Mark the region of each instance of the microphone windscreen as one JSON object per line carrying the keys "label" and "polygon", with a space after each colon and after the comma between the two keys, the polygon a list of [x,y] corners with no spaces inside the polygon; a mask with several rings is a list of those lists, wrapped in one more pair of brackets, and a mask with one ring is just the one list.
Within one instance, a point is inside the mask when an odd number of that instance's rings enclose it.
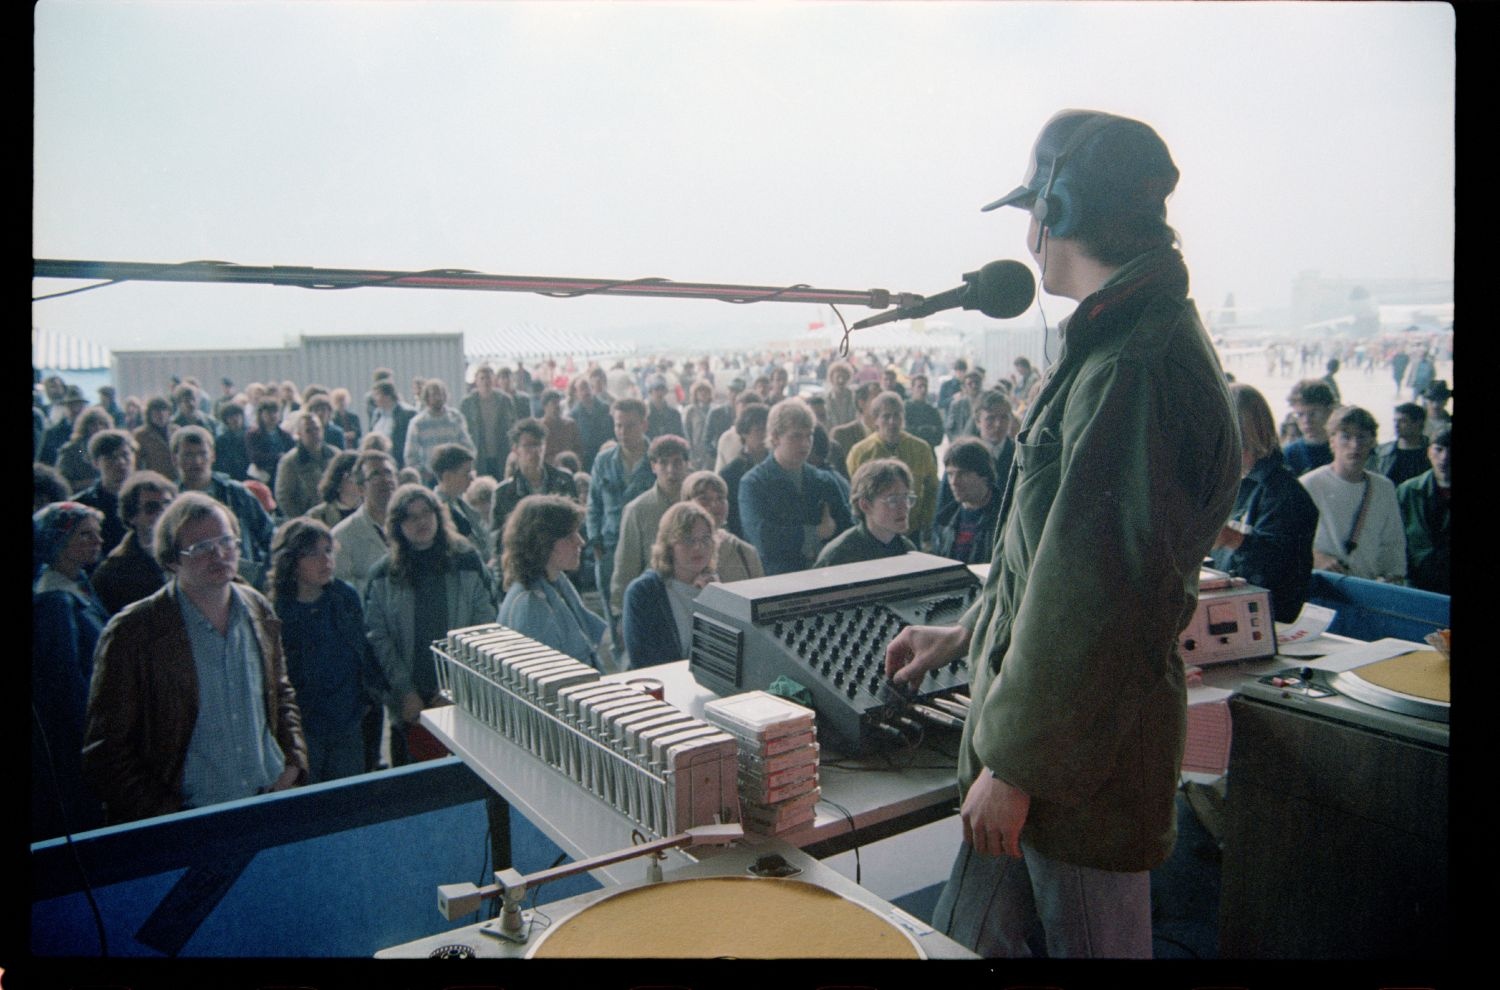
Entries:
{"label": "microphone windscreen", "polygon": [[980,269],[976,285],[977,305],[973,307],[993,318],[1006,319],[1020,315],[1030,306],[1035,297],[1035,279],[1029,266],[1014,260],[1000,260],[988,263]]}

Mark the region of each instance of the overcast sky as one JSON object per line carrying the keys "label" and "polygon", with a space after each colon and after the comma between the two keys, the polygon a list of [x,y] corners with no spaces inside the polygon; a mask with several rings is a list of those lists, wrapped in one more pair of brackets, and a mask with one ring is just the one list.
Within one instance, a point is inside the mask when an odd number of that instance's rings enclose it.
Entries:
{"label": "overcast sky", "polygon": [[[43,0],[35,10],[35,256],[47,258],[163,262],[215,259],[244,263],[409,269],[456,267],[506,274],[601,276],[938,292],[993,258],[1026,258],[1024,212],[977,209],[1020,181],[1036,131],[1060,107],[1093,107],[1147,120],[1163,135],[1183,174],[1168,217],[1181,234],[1199,305],[1286,306],[1295,275],[1453,277],[1454,14],[1446,4],[974,3],[711,4],[135,2]],[[552,300],[529,295],[373,289],[338,292],[160,283],[123,285],[33,305],[33,324],[117,347],[274,346],[299,333],[432,330],[473,332],[528,323],[612,336],[660,323],[701,326],[706,343],[746,321],[800,328],[813,316],[812,306],[610,299]],[[81,284],[38,279],[37,295]],[[850,322],[872,311],[847,306]]]}

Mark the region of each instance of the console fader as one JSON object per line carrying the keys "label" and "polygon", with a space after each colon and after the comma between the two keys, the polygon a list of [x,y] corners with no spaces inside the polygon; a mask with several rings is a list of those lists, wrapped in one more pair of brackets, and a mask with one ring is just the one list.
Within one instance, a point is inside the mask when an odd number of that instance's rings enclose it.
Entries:
{"label": "console fader", "polygon": [[917,728],[914,716],[945,727],[960,723],[966,709],[953,698],[967,690],[969,671],[962,659],[930,672],[918,687],[898,692],[883,674],[887,644],[908,624],[952,624],[970,605],[980,589],[977,577],[962,563],[921,553],[707,587],[695,602],[690,668],[696,680],[721,695],[768,687],[780,675],[804,685],[813,696],[820,736],[848,755],[860,753],[876,740],[903,741]]}

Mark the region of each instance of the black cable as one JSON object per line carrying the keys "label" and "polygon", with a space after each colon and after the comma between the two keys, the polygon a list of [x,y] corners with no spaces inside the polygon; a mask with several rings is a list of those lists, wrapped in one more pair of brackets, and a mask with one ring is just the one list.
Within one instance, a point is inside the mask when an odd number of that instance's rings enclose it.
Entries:
{"label": "black cable", "polygon": [[643,277],[635,279],[610,281],[595,287],[570,291],[555,291],[537,290],[535,294],[550,298],[575,298],[598,293],[622,286],[656,284],[667,284],[672,280],[662,277]]}
{"label": "black cable", "polygon": [[122,279],[113,279],[92,285],[61,291],[40,296],[33,296],[31,301],[36,302],[89,291],[117,284],[128,280]]}
{"label": "black cable", "polygon": [[32,716],[37,728],[37,734],[41,742],[50,781],[58,802],[58,810],[63,822],[65,841],[82,883],[82,889],[90,908],[100,945],[100,958],[109,958],[106,930],[91,885],[74,841],[61,785],[59,781],[44,723],[33,699],[31,703]]}
{"label": "black cable", "polygon": [[[127,278],[115,278],[88,286],[32,297],[33,302],[52,299],[136,280]],[[178,268],[193,265],[212,265],[226,267],[237,267],[236,263],[223,261],[215,259],[200,259],[171,265],[156,266],[161,269]]]}
{"label": "black cable", "polygon": [[768,301],[773,301],[788,292],[800,289],[811,289],[811,285],[807,283],[797,283],[776,290],[768,295],[722,300],[734,304],[744,304]]}
{"label": "black cable", "polygon": [[[847,808],[827,798],[823,798],[819,802],[828,804],[843,814],[849,823],[851,834],[857,834],[857,829],[853,815]],[[860,857],[860,845],[856,844],[852,849],[856,864],[856,872],[855,881],[857,885],[862,885],[862,867]]]}
{"label": "black cable", "polygon": [[[1044,368],[1051,366],[1050,347],[1050,330],[1042,301],[1042,297],[1044,290],[1044,283],[1048,257],[1051,251],[1043,251],[1041,255],[1040,270],[1036,300],[1039,312],[1043,320]],[[1022,396],[1022,402],[1026,397]]]}
{"label": "black cable", "polygon": [[[537,903],[538,891],[547,884],[543,882],[529,887],[526,893],[530,901],[530,907],[526,909],[532,911],[532,918],[529,924],[533,927],[537,925],[539,919],[546,919],[541,928],[549,927],[551,923],[550,917],[541,912]],[[493,899],[494,907],[490,920],[498,916],[503,906],[503,896],[498,896]],[[568,858],[566,852],[561,852],[547,869],[553,869],[560,865]]]}
{"label": "black cable", "polygon": [[839,348],[839,354],[841,358],[847,358],[849,354],[849,344],[850,328],[847,322],[835,304],[829,304],[831,309],[838,318],[843,328],[843,334]]}
{"label": "black cable", "polygon": [[[492,825],[488,823],[489,816],[486,815],[487,823],[483,843],[483,850],[481,860],[481,875],[476,885],[482,887],[490,881],[493,871],[489,869],[493,830]],[[492,919],[497,916],[499,908],[499,898],[493,898],[487,919]],[[484,908],[481,900],[481,907],[474,912],[483,919]]]}
{"label": "black cable", "polygon": [[[568,857],[566,852],[561,852],[559,855],[547,869],[554,869],[563,863]],[[529,888],[528,893],[531,897],[533,902],[533,909],[535,905],[536,892],[546,885],[546,882],[535,885]]]}
{"label": "black cable", "polygon": [[410,278],[430,276],[449,276],[481,273],[470,269],[428,269],[414,272],[402,272],[347,284],[327,284],[299,285],[295,287],[318,291],[339,290],[370,287],[388,284]]}

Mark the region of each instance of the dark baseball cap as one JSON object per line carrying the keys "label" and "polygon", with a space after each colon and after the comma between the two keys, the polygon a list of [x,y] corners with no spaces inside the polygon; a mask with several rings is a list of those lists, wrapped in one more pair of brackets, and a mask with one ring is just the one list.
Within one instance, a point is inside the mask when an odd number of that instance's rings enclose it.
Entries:
{"label": "dark baseball cap", "polygon": [[[1065,109],[1049,120],[1034,143],[1027,171],[1020,186],[980,209],[988,212],[1003,206],[1029,208],[1046,187],[1058,155],[1077,156],[1073,167],[1082,170],[1090,187],[1108,186],[1122,193],[1162,200],[1174,189],[1179,174],[1163,141],[1150,126],[1136,120],[1093,110]],[[1079,147],[1068,147],[1075,137],[1083,137]],[[1086,126],[1094,137],[1079,134]],[[1107,162],[1107,168],[1089,167]]]}

